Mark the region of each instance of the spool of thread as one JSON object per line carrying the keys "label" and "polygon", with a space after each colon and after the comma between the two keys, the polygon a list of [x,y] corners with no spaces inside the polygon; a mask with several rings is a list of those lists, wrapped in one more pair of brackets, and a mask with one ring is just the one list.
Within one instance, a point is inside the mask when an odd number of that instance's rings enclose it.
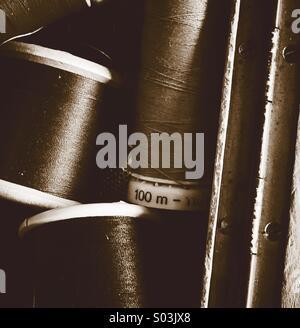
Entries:
{"label": "spool of thread", "polygon": [[82,205],[45,212],[26,220],[20,228],[20,234],[32,247],[34,255],[33,259],[28,255],[28,259],[33,265],[32,269],[35,295],[35,307],[74,307],[127,308],[143,306],[143,288],[140,263],[141,257],[137,229],[139,225],[137,221],[144,221],[149,214],[145,208],[124,203],[106,204]]}
{"label": "spool of thread", "polygon": [[[138,180],[134,175],[132,185],[129,186],[129,201],[141,204],[134,196],[134,190],[138,190],[137,185],[142,188],[142,181],[150,181],[153,185],[160,182],[164,188],[171,186],[170,192],[176,200],[178,194],[184,197],[195,197],[202,203],[194,208],[203,209],[208,206],[214,159],[216,139],[217,117],[219,109],[225,58],[226,22],[230,8],[230,1],[219,2],[199,0],[153,0],[146,1],[144,42],[142,57],[142,67],[139,85],[137,111],[136,131],[145,133],[149,138],[151,133],[179,133],[183,138],[185,133],[205,133],[205,171],[204,176],[200,179],[188,181],[185,176],[186,168],[175,168],[173,161],[170,168],[144,168],[134,172],[139,174]],[[167,207],[169,209],[190,209],[180,203]],[[148,204],[152,207],[158,207],[157,204]],[[171,159],[175,153],[171,148]],[[166,190],[161,191],[166,195]],[[195,146],[193,152],[195,156]]]}
{"label": "spool of thread", "polygon": [[0,268],[7,273],[7,292],[0,297],[0,307],[32,307],[32,291],[25,286],[28,281],[27,271],[29,264],[24,262],[25,249],[17,237],[18,227],[25,217],[31,216],[47,209],[70,206],[86,199],[101,199],[101,184],[97,177],[95,158],[93,148],[101,121],[102,108],[106,106],[107,94],[114,91],[105,85],[110,83],[111,73],[104,67],[66,53],[38,46],[21,43],[10,43],[0,48],[1,86],[1,138],[0,147],[2,156],[0,162],[0,212],[6,214],[0,224],[1,237],[0,242]]}
{"label": "spool of thread", "polygon": [[[142,67],[138,88],[137,117],[134,130],[146,134],[149,146],[152,133],[179,133],[183,139],[185,133],[205,133],[205,175],[199,180],[186,180],[186,167],[177,169],[173,168],[174,147],[170,146],[171,169],[155,168],[131,170],[131,177],[129,183],[128,198],[130,202],[161,210],[155,211],[158,218],[153,225],[149,226],[143,240],[145,244],[143,254],[149,259],[144,263],[150,307],[200,307],[201,284],[207,228],[207,214],[215,153],[216,135],[224,69],[227,25],[230,8],[230,1],[172,0],[150,0],[146,2],[142,58]],[[153,150],[155,152],[159,149],[149,149],[149,159]],[[163,154],[160,148],[160,159]],[[157,290],[161,291],[159,298]]]}
{"label": "spool of thread", "polygon": [[30,44],[12,42],[1,48],[0,59],[1,81],[0,80],[1,96],[0,150],[1,154],[0,169],[0,197],[22,203],[47,208],[72,205],[74,201],[81,202],[98,200],[98,182],[95,178],[98,172],[95,162],[96,150],[95,142],[101,120],[101,114],[106,92],[114,79],[111,72],[104,67],[66,53]]}
{"label": "spool of thread", "polygon": [[26,259],[31,266],[32,277],[27,280],[33,284],[35,307],[115,307],[119,308],[138,307],[199,307],[200,298],[202,265],[201,261],[204,238],[198,239],[203,231],[199,228],[201,224],[198,219],[187,214],[184,222],[181,216],[174,217],[173,213],[164,213],[165,220],[161,220],[159,213],[139,206],[123,203],[81,205],[45,212],[24,221],[19,231],[25,245],[34,251],[27,251]]}
{"label": "spool of thread", "polygon": [[17,36],[33,32],[38,29],[68,15],[76,12],[82,9],[90,7],[93,5],[103,2],[105,0],[50,0],[52,1],[44,0],[0,0],[0,8],[5,13],[6,21],[5,33],[0,34],[0,44],[8,40]]}

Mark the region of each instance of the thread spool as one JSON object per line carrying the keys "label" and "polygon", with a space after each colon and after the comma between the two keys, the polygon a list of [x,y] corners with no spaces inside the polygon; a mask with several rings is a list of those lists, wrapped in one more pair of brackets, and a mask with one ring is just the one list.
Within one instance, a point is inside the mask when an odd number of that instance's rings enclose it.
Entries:
{"label": "thread spool", "polygon": [[35,295],[35,307],[105,307],[126,308],[143,306],[143,288],[140,263],[140,252],[137,231],[138,223],[135,221],[144,220],[149,213],[146,209],[138,206],[119,203],[114,204],[102,204],[82,205],[46,212],[26,220],[20,228],[20,235],[33,245],[34,258],[32,267]]}
{"label": "thread spool", "polygon": [[6,18],[6,33],[0,34],[0,44],[19,35],[22,35],[33,32],[38,29],[55,21],[65,16],[79,11],[82,9],[90,7],[93,5],[103,2],[103,0],[54,0],[50,1],[44,0],[45,1],[37,0],[20,0],[16,1],[4,0],[0,4],[0,8],[4,11]]}
{"label": "thread spool", "polygon": [[[186,179],[185,174],[186,168],[178,169],[172,168],[173,162],[170,169],[155,168],[130,170],[131,177],[129,183],[128,200],[133,203],[159,209],[155,212],[159,219],[148,229],[148,235],[144,235],[145,244],[143,254],[147,254],[148,260],[144,265],[151,274],[147,288],[150,306],[167,307],[200,307],[201,282],[207,229],[207,216],[214,159],[218,113],[220,102],[225,59],[225,43],[230,4],[229,0],[220,2],[191,0],[168,0],[164,1],[155,0],[146,2],[142,58],[142,68],[139,81],[137,108],[137,117],[134,131],[143,132],[151,140],[151,133],[179,133],[183,138],[185,133],[205,133],[205,175],[196,181]],[[155,243],[148,243],[155,230]],[[171,146],[170,158],[175,154]],[[158,299],[157,287],[161,291]]]}
{"label": "thread spool", "polygon": [[205,242],[203,238],[198,242],[201,232],[199,220],[191,215],[186,216],[189,225],[179,216],[167,212],[163,215],[168,220],[161,220],[158,213],[139,206],[122,203],[99,204],[81,205],[45,212],[24,221],[19,231],[25,245],[34,251],[27,251],[26,258],[30,264],[32,276],[28,283],[32,283],[35,293],[35,307],[116,307],[120,308],[137,307],[198,307],[200,301],[199,296],[201,285],[201,248]]}
{"label": "thread spool", "polygon": [[1,81],[1,137],[0,148],[1,152],[0,169],[0,209],[5,215],[0,225],[1,234],[0,245],[1,251],[0,268],[6,270],[8,279],[7,293],[0,296],[0,304],[4,307],[32,307],[32,293],[24,284],[27,280],[26,272],[28,263],[24,264],[23,258],[25,250],[17,238],[18,227],[25,216],[30,216],[47,209],[70,206],[82,201],[101,198],[101,185],[96,171],[94,145],[101,121],[102,108],[106,106],[106,96],[111,90],[107,86],[112,78],[110,71],[101,66],[66,53],[30,44],[12,42],[1,47],[0,53]]}
{"label": "thread spool", "polygon": [[99,186],[95,180],[97,168],[95,162],[96,149],[94,148],[96,137],[99,132],[99,123],[106,92],[113,80],[112,73],[104,67],[66,53],[34,45],[14,42],[1,48],[0,56],[1,78],[1,135],[0,149],[2,156],[0,163],[0,197],[27,204],[48,208],[71,205],[77,202],[93,201],[97,198]]}
{"label": "thread spool", "polygon": [[[142,60],[142,69],[139,84],[137,111],[136,131],[145,133],[148,137],[154,132],[171,134],[177,132],[183,137],[185,133],[205,133],[205,172],[203,177],[194,181],[188,181],[185,177],[186,168],[176,169],[173,162],[170,169],[140,169],[134,172],[139,175],[138,179],[134,176],[129,187],[129,201],[143,205],[161,208],[154,203],[147,204],[136,199],[134,195],[137,185],[142,189],[147,185],[146,193],[154,187],[158,196],[162,193],[166,197],[165,187],[170,187],[169,192],[177,198],[177,203],[163,208],[179,210],[191,210],[189,206],[176,196],[180,194],[183,198],[197,198],[201,205],[195,206],[191,209],[201,209],[207,208],[209,201],[209,195],[212,176],[216,138],[217,118],[220,102],[222,80],[225,58],[225,44],[226,18],[229,14],[230,4],[227,0],[221,3],[197,0],[175,0],[158,1],[146,1],[144,41]],[[171,159],[175,151],[171,150]],[[150,179],[151,185],[147,184]]]}

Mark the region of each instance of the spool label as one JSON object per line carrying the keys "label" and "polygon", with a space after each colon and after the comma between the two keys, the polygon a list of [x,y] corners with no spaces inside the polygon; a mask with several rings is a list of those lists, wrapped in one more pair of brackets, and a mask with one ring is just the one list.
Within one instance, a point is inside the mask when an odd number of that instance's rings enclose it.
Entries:
{"label": "spool label", "polygon": [[187,188],[176,185],[166,185],[153,182],[130,179],[129,184],[128,200],[132,203],[152,208],[185,211],[190,211],[205,210],[208,206],[209,202],[209,198],[207,190],[193,187]]}

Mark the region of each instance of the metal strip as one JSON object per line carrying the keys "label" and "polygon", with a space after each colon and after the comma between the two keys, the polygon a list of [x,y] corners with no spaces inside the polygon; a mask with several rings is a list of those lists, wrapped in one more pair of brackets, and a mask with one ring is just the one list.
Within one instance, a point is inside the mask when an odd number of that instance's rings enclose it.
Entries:
{"label": "metal strip", "polygon": [[260,163],[257,175],[257,184],[255,201],[253,213],[252,253],[247,303],[247,307],[279,307],[281,302],[281,288],[285,247],[286,243],[286,230],[288,223],[289,202],[293,167],[299,102],[299,65],[292,61],[296,58],[294,49],[299,46],[300,36],[292,32],[291,25],[291,17],[293,10],[299,6],[299,0],[280,0],[278,4],[276,27],[273,39],[273,56],[271,64],[267,97],[267,103],[265,107],[263,133],[260,148]]}

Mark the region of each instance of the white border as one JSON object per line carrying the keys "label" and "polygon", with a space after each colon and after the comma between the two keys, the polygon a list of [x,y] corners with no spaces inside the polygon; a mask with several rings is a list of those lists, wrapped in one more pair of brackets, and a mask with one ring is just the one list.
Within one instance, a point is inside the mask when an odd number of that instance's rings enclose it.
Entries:
{"label": "white border", "polygon": [[4,199],[22,204],[29,205],[37,207],[46,208],[44,209],[63,207],[75,205],[80,203],[75,201],[69,200],[46,193],[38,190],[13,183],[0,179],[0,199]]}
{"label": "white border", "polygon": [[144,207],[130,204],[122,202],[117,203],[112,203],[92,204],[72,206],[71,207],[55,209],[39,214],[25,220],[22,224],[19,229],[19,234],[21,237],[31,230],[43,225],[56,222],[70,220],[85,218],[96,217],[118,217],[116,216],[125,217],[138,218],[143,216],[147,216],[152,212]]}
{"label": "white border", "polygon": [[15,42],[8,42],[0,48],[0,54],[23,58],[36,63],[42,64],[57,68],[76,74],[92,79],[101,83],[109,83],[112,79],[112,74],[109,69],[99,64],[93,62],[73,55],[67,52],[52,49],[37,45],[13,41]]}

